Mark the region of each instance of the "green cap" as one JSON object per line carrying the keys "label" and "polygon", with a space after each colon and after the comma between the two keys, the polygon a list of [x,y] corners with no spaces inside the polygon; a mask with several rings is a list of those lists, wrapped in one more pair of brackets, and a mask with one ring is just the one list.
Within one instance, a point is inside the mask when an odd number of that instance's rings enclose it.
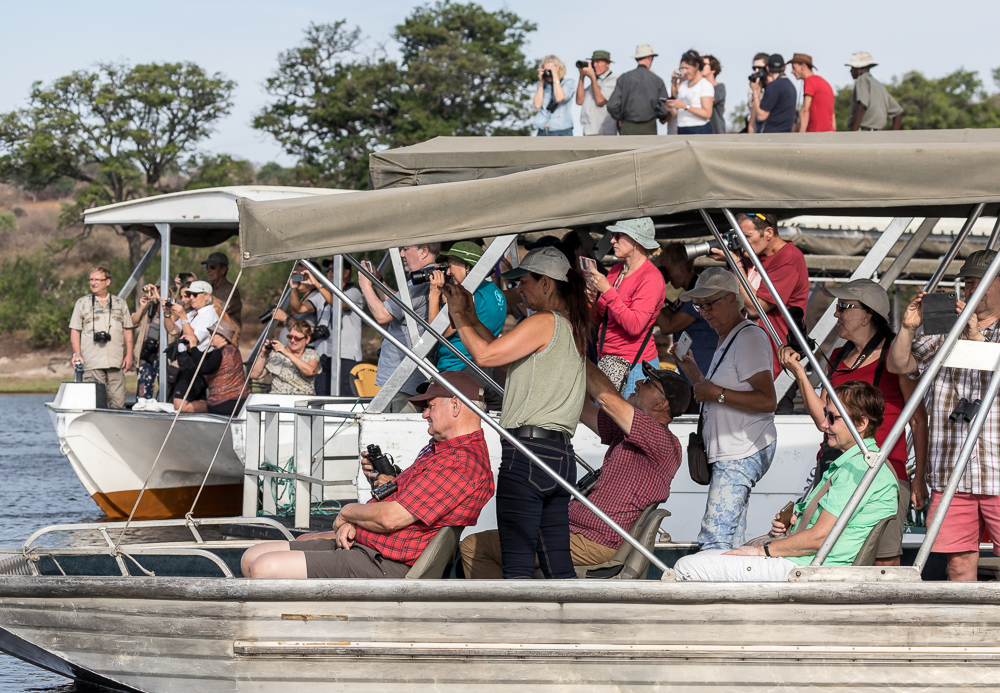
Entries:
{"label": "green cap", "polygon": [[441,253],[442,256],[455,258],[471,266],[476,264],[483,256],[483,249],[475,243],[470,241],[461,241],[452,245],[448,251]]}
{"label": "green cap", "polygon": [[592,55],[591,60],[602,60],[612,62],[609,51],[599,50],[595,50]]}

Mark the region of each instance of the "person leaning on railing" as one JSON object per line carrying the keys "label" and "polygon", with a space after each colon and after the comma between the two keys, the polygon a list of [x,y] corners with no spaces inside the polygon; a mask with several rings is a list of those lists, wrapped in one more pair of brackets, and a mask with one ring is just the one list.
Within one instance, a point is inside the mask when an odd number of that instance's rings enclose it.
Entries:
{"label": "person leaning on railing", "polygon": [[[769,536],[729,551],[703,551],[680,558],[674,568],[678,581],[732,581],[753,582],[786,581],[791,570],[811,563],[864,476],[869,467],[843,419],[827,397],[824,406],[824,420],[822,427],[829,445],[843,453],[830,466],[819,483],[802,503],[795,505],[789,528],[775,516]],[[852,564],[875,525],[896,513],[898,488],[895,475],[887,464],[883,464],[824,562],[825,566],[847,566]],[[882,422],[885,403],[881,393],[868,383],[849,381],[834,389],[870,451],[878,449],[873,436]]]}
{"label": "person leaning on railing", "polygon": [[264,347],[264,358],[258,358],[251,372],[251,379],[261,379],[267,371],[272,375],[271,394],[316,395],[314,381],[321,368],[318,352],[307,346],[312,334],[312,327],[302,319],[290,318],[287,322],[289,347],[276,340],[269,340]]}
{"label": "person leaning on railing", "polygon": [[[1000,556],[1000,402],[994,401],[990,407],[977,445],[950,505],[932,550],[947,554],[948,580],[976,581],[980,539],[985,527],[994,541],[994,553]],[[962,398],[969,403],[981,401],[992,375],[989,370],[942,368],[930,386],[928,481],[931,493],[927,524],[931,524],[968,432],[972,418],[957,408]],[[945,335],[915,335],[923,321],[922,300],[925,293],[919,293],[905,311],[899,333],[890,350],[887,365],[891,372],[900,374],[923,373],[943,346]],[[1000,343],[1000,278],[994,278],[961,336],[963,340]],[[965,280],[964,297],[970,299],[997,253],[991,250],[981,250],[970,254],[958,274]],[[925,484],[923,476],[915,475],[913,482],[915,489]],[[957,301],[956,311],[964,310],[965,302]]]}
{"label": "person leaning on railing", "polygon": [[[827,374],[833,387],[852,379],[870,383],[882,392],[886,405],[883,421],[875,435],[876,444],[882,445],[915,388],[916,382],[906,375],[892,374],[885,366],[894,335],[889,325],[890,303],[885,289],[871,279],[857,279],[841,287],[824,289],[825,294],[838,300],[835,315],[838,320],[838,337],[848,343],[831,353],[831,367]],[[903,527],[911,499],[916,510],[924,509],[927,493],[923,484],[915,485],[912,492],[906,465],[909,456],[905,435],[899,438],[889,454],[889,462],[901,487],[897,515],[884,531],[877,555],[876,565],[899,565],[902,548]],[[799,355],[792,347],[784,346],[779,353],[782,365],[796,378],[808,412],[820,430],[824,419],[823,402],[812,386]],[[926,411],[922,403],[912,421],[917,477],[924,479],[927,457],[927,422]],[[819,480],[828,463],[839,456],[839,451],[823,445],[820,450],[815,478]]]}
{"label": "person leaning on railing", "polygon": [[[473,295],[456,283],[445,285],[452,320],[467,351],[480,367],[490,368],[509,365],[500,424],[571,485],[576,481],[576,462],[571,440],[582,413],[586,392],[585,364],[586,342],[591,326],[591,312],[582,273],[572,267],[564,254],[552,246],[529,251],[519,267],[503,274],[503,279],[518,280],[518,290],[528,308],[536,312],[507,333],[497,338],[478,319]],[[571,494],[506,440],[501,440],[501,461],[497,485],[497,521],[500,537],[504,578],[533,578],[536,552],[546,578],[575,578],[570,549],[568,507]]]}

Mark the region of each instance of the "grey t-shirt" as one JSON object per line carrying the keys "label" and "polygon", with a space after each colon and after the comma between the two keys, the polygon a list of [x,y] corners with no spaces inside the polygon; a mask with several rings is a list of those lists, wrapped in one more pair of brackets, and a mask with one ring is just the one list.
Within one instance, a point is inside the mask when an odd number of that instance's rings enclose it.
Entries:
{"label": "grey t-shirt", "polygon": [[726,129],[724,116],[726,92],[725,85],[718,82],[715,86],[715,99],[712,114],[710,120],[714,134],[726,134]]}
{"label": "grey t-shirt", "polygon": [[[362,357],[361,340],[361,318],[355,311],[344,309],[341,320],[341,332],[340,337],[341,351],[340,358],[360,362]],[[320,355],[329,358],[334,357],[334,340],[331,328],[331,336],[324,340],[315,342],[313,346]],[[364,307],[364,298],[360,290],[353,285],[349,285],[343,289],[348,298],[360,307]],[[331,327],[334,307],[324,301],[318,324]]]}
{"label": "grey t-shirt", "polygon": [[[406,358],[404,354],[387,340],[383,340],[376,375],[376,385],[381,387],[386,383],[391,375]],[[384,307],[395,319],[385,327],[391,335],[408,347],[412,347],[404,321],[404,312],[392,300],[385,300]],[[416,286],[407,281],[413,309],[416,313],[426,320],[428,315],[429,292],[430,284],[424,283]],[[426,379],[422,372],[417,368],[401,389],[401,392],[412,395],[417,393],[416,387]]]}
{"label": "grey t-shirt", "polygon": [[[594,97],[592,85],[588,84],[585,89],[580,118],[583,135],[603,135],[612,136],[617,135],[617,121],[607,113],[607,103],[603,106],[598,106]],[[598,77],[597,82],[605,101],[609,100],[616,87],[618,76],[609,70]]]}
{"label": "grey t-shirt", "polygon": [[853,124],[857,103],[863,104],[867,109],[860,124],[861,128],[881,130],[885,127],[888,121],[903,112],[902,108],[888,92],[886,88],[869,73],[864,73],[857,78],[855,85],[848,123]]}

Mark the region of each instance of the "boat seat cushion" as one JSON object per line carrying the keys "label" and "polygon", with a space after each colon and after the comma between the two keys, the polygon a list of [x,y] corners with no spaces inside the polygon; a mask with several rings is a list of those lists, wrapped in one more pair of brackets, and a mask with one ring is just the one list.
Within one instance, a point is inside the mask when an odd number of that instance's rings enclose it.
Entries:
{"label": "boat seat cushion", "polygon": [[442,579],[454,561],[459,544],[460,536],[465,527],[444,527],[438,531],[406,575],[405,579]]}
{"label": "boat seat cushion", "polygon": [[852,565],[857,566],[869,566],[874,565],[882,535],[890,521],[894,520],[895,516],[890,516],[881,520],[873,527],[858,553]]}

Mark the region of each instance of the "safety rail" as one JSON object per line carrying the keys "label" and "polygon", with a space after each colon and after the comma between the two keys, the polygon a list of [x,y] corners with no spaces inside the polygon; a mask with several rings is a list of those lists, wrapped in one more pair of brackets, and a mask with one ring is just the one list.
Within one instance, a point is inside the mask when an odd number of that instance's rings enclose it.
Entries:
{"label": "safety rail", "polygon": [[[197,545],[208,545],[212,542],[205,542],[197,530],[198,527],[216,526],[235,523],[261,525],[280,530],[288,540],[295,538],[281,523],[271,518],[249,516],[247,517],[174,519],[133,521],[129,526],[130,530],[137,530],[154,528],[187,527],[192,534]],[[114,547],[114,541],[107,531],[125,527],[126,522],[98,522],[96,523],[74,523],[51,525],[37,530],[24,542],[20,550],[29,550],[37,539],[49,533],[92,530],[98,532],[105,541],[108,547]],[[144,544],[150,546],[155,544]]]}
{"label": "safety rail", "polygon": [[[362,412],[324,409],[332,404],[328,398],[296,401],[294,408],[265,405],[247,405],[246,410],[246,433],[243,508],[243,516],[274,515],[278,512],[276,488],[282,481],[294,483],[294,528],[307,530],[310,520],[313,485],[323,489],[339,486],[354,486],[357,468],[357,437],[355,428],[348,454],[327,454],[327,445],[347,423],[355,426]],[[335,475],[329,463],[354,463],[350,478],[345,474]],[[341,419],[341,425],[328,439],[326,435],[327,419]],[[291,441],[287,435],[288,417],[292,422]],[[262,484],[264,492],[258,503],[259,488]],[[282,434],[282,421],[286,432]]]}

